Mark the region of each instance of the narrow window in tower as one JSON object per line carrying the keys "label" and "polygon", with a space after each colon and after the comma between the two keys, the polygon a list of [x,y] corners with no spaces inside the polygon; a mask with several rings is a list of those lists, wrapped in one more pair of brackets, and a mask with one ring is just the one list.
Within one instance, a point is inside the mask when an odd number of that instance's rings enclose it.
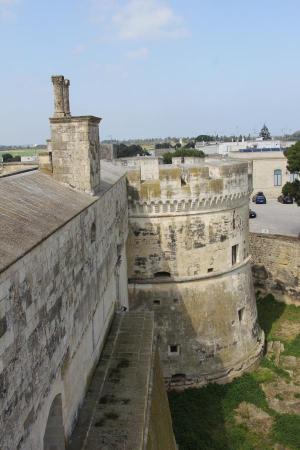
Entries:
{"label": "narrow window in tower", "polygon": [[175,344],[173,344],[168,346],[168,354],[171,355],[179,355],[179,345]]}
{"label": "narrow window in tower", "polygon": [[232,265],[235,265],[237,263],[238,259],[238,244],[237,244],[233,246],[232,247]]}
{"label": "narrow window in tower", "polygon": [[96,241],[96,226],[94,221],[91,227],[91,243],[92,243]]}
{"label": "narrow window in tower", "polygon": [[235,230],[236,226],[235,211],[233,213],[233,223],[232,221],[233,226],[233,230]]}
{"label": "narrow window in tower", "polygon": [[244,314],[245,307],[244,309],[244,307],[238,310],[239,323],[240,322],[242,322]]}

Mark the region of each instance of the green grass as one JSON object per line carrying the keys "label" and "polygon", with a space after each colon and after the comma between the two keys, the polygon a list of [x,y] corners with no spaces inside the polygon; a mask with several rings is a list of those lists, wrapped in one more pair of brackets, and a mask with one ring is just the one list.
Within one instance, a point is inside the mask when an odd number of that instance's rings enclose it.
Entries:
{"label": "green grass", "polygon": [[[300,334],[294,339],[290,341],[282,338],[279,334],[279,329],[282,322],[290,321],[293,322],[300,322],[300,307],[293,305],[287,305],[276,301],[272,295],[268,295],[264,298],[258,297],[257,304],[259,321],[260,325],[264,331],[267,341],[274,340],[279,340],[283,342],[285,348],[283,354],[290,356],[300,357]],[[272,370],[275,370],[276,365],[273,365]]]}
{"label": "green grass", "polygon": [[281,414],[277,415],[273,429],[274,440],[293,449],[300,449],[300,416],[293,414]]}
{"label": "green grass", "polygon": [[26,148],[28,149],[23,149],[17,150],[19,149],[14,150],[10,150],[0,151],[0,158],[2,158],[2,156],[4,153],[8,153],[12,155],[13,156],[33,156],[38,155],[39,152],[45,151],[45,149],[40,149],[30,148]]}
{"label": "green grass", "polygon": [[[244,427],[235,423],[234,416],[234,411],[242,401],[244,401],[254,404],[269,413],[271,412],[269,408],[264,394],[258,382],[252,374],[247,374],[226,385],[220,385],[212,384],[204,388],[198,389],[191,389],[178,393],[174,391],[169,393],[169,398],[173,419],[173,424],[177,441],[181,450],[225,450],[251,449],[255,448],[259,449],[265,449],[269,448],[267,442],[253,433],[251,433]],[[256,441],[255,447],[253,446]]]}
{"label": "green grass", "polygon": [[[275,374],[278,376],[286,380],[286,381],[290,381],[290,374],[285,370],[280,367],[276,366],[274,362],[269,359],[265,357],[261,360],[260,367],[261,368],[266,368],[273,372],[274,376]],[[254,375],[255,377],[257,372],[255,372]],[[260,381],[263,382],[265,381]]]}
{"label": "green grass", "polygon": [[[292,450],[300,449],[300,416],[293,414],[278,414],[268,406],[261,384],[276,381],[279,377],[290,383],[291,379],[289,372],[275,365],[273,361],[264,356],[258,369],[250,374],[246,374],[230,383],[225,385],[212,384],[200,389],[189,389],[182,392],[169,391],[169,399],[173,422],[174,431],[180,450],[273,450],[276,442],[286,446]],[[258,298],[258,307],[259,323],[264,330],[267,340],[282,340],[278,335],[282,322],[289,321],[300,322],[300,308],[277,302],[271,294],[263,298]],[[238,424],[235,420],[235,410],[241,402],[251,403],[262,409],[274,418],[273,428],[268,436],[251,431],[244,425]],[[285,349],[284,354],[300,357],[300,336],[297,336],[293,341],[284,341]],[[295,394],[295,398],[300,398],[300,394]],[[278,393],[277,398],[283,398]]]}
{"label": "green grass", "polygon": [[293,356],[300,358],[300,335],[298,335],[295,339],[290,342],[285,342],[285,348],[283,353],[284,355]]}
{"label": "green grass", "polygon": [[276,301],[272,294],[270,294],[263,298],[259,297],[257,300],[258,316],[260,325],[265,332],[266,337],[267,341],[274,340],[280,340],[285,342],[278,333],[282,322],[288,321],[295,322],[300,322],[300,308],[294,305],[287,305],[283,303]]}
{"label": "green grass", "polygon": [[272,382],[276,380],[276,375],[272,369],[267,366],[265,367],[260,367],[252,374],[255,380],[260,383],[267,383]]}
{"label": "green grass", "polygon": [[268,341],[273,339],[273,335],[275,330],[278,323],[278,319],[282,316],[287,306],[283,303],[277,302],[272,295],[268,295],[264,298],[260,297],[257,300],[257,304],[259,323],[261,327],[265,332],[265,336]]}

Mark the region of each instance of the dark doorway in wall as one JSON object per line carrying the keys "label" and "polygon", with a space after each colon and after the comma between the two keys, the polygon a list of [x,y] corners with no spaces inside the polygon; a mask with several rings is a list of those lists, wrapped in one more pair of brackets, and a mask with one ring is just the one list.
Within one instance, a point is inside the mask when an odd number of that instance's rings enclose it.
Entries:
{"label": "dark doorway in wall", "polygon": [[58,394],[53,401],[50,409],[43,442],[44,446],[44,450],[65,450],[65,441],[63,421],[62,408],[62,401],[61,394]]}
{"label": "dark doorway in wall", "polygon": [[169,272],[163,271],[158,272],[154,273],[154,278],[171,278],[171,276]]}

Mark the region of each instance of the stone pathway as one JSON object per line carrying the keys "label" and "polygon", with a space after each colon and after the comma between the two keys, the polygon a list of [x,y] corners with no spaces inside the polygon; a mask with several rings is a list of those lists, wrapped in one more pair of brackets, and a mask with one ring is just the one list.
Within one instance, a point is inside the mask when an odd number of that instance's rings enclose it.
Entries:
{"label": "stone pathway", "polygon": [[151,375],[151,368],[153,357],[153,314],[149,312],[141,313],[127,313],[117,314],[114,320],[102,354],[86,396],[85,400],[80,412],[78,421],[68,446],[68,450],[138,450],[143,448],[145,429],[149,412],[148,398]]}

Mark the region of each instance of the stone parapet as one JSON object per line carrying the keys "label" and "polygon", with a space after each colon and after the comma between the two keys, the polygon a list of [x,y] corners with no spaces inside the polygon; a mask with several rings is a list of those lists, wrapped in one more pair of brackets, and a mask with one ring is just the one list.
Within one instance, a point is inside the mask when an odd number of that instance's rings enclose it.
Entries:
{"label": "stone parapet", "polygon": [[[128,184],[128,193],[130,205],[149,203],[154,202],[158,204],[162,203],[165,204],[184,201],[193,203],[206,202],[212,202],[249,195],[251,191],[251,187],[248,176],[248,166],[247,162],[240,162],[224,160],[214,160],[204,161],[200,160],[198,164],[190,165],[160,165],[156,164],[154,169],[154,161],[153,164],[152,176],[145,177],[142,165],[139,170],[128,170],[127,174]],[[149,166],[148,173],[151,169],[151,161],[147,161]]]}
{"label": "stone parapet", "polygon": [[130,217],[147,217],[179,215],[196,214],[205,214],[214,211],[219,211],[237,208],[249,201],[250,191],[246,191],[227,195],[213,195],[206,197],[201,197],[194,199],[186,198],[188,199],[174,200],[153,200],[146,202],[135,201],[129,200],[129,213]]}

